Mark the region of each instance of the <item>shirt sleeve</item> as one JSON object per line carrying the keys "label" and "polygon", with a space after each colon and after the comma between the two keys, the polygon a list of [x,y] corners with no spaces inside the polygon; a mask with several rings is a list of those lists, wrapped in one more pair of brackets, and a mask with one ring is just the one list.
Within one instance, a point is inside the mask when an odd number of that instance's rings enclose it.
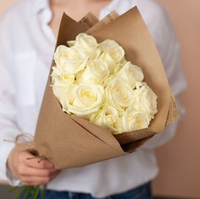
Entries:
{"label": "shirt sleeve", "polygon": [[[181,119],[184,114],[184,109],[180,102],[180,95],[186,87],[186,81],[181,64],[180,47],[173,28],[173,25],[169,16],[165,9],[158,4],[151,12],[145,12],[144,19],[152,37],[155,43],[161,58],[166,74],[167,78],[173,94],[175,98],[179,113]],[[156,135],[144,144],[141,148],[144,149],[153,149],[162,145],[166,143],[175,135],[180,119],[179,120],[167,126],[164,131]]]}
{"label": "shirt sleeve", "polygon": [[[11,46],[10,44],[11,42],[9,38],[8,24],[3,18],[0,22],[0,47],[1,45],[0,52],[0,107],[0,179],[8,180],[11,182],[7,175],[8,173],[6,165],[7,159],[11,151],[15,145],[13,142],[14,142],[15,138],[20,132],[16,120],[17,116],[17,112],[15,104],[15,96],[14,85],[11,79],[10,72],[9,68],[12,61]],[[13,176],[12,179],[14,179]]]}

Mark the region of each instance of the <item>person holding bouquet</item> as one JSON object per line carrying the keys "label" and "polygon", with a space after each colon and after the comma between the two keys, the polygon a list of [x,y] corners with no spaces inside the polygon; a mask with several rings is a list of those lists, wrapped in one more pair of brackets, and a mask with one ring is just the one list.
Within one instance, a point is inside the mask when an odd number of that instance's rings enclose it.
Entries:
{"label": "person holding bouquet", "polygon": [[22,185],[35,186],[47,184],[47,188],[45,198],[49,199],[58,198],[85,198],[90,199],[94,198],[109,199],[109,198],[124,199],[152,199],[151,185],[151,181],[157,176],[158,170],[154,153],[154,149],[168,142],[175,134],[178,122],[171,124],[161,133],[153,137],[135,152],[130,154],[86,166],[61,170],[57,170],[52,163],[47,160],[39,161],[34,152],[25,148],[16,147],[14,143],[10,142],[6,142],[3,140],[14,140],[19,135],[25,133],[34,134],[48,76],[57,36],[60,22],[63,12],[75,20],[78,21],[90,11],[97,17],[101,19],[114,10],[120,15],[132,8],[132,7],[137,6],[153,38],[158,50],[179,109],[180,116],[183,116],[183,109],[179,101],[179,96],[186,87],[186,83],[180,63],[180,49],[176,38],[168,15],[163,7],[157,3],[151,0],[21,0],[6,12],[0,23],[0,43],[1,47],[0,52],[0,80],[1,84],[0,89],[0,178],[9,180],[10,184],[14,186]]}

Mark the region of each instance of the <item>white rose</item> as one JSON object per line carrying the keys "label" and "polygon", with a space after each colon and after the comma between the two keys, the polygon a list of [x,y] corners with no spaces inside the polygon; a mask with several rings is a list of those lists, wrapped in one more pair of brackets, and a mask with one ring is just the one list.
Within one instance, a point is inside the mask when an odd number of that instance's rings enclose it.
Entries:
{"label": "white rose", "polygon": [[51,86],[54,94],[61,106],[63,108],[64,105],[65,107],[64,103],[65,105],[66,92],[67,94],[68,87],[69,87],[72,85],[68,86],[64,86],[66,87],[61,86],[53,85]]}
{"label": "white rose", "polygon": [[87,62],[88,58],[87,54],[86,54],[78,49],[79,48],[71,47],[70,48],[63,45],[59,45],[61,46],[58,46],[54,54],[54,59],[57,67],[61,70],[69,74],[74,74],[82,70],[85,66]]}
{"label": "white rose", "polygon": [[125,60],[124,59],[124,56],[125,54],[124,50],[116,41],[112,40],[106,40],[101,43],[100,42],[99,48],[101,49],[102,53],[100,56],[100,58],[107,62],[111,73],[113,74],[114,73],[118,70],[121,65],[121,61]]}
{"label": "white rose", "polygon": [[94,59],[98,57],[100,53],[100,49],[98,48],[98,44],[96,40],[93,36],[89,35],[88,35],[85,33],[81,33],[77,35],[75,40],[73,41],[69,41],[67,42],[69,46],[75,46],[84,52],[88,55],[90,59]]}
{"label": "white rose", "polygon": [[56,97],[60,103],[61,98],[62,99],[64,99],[65,95],[65,91],[68,86],[72,84],[74,84],[75,76],[73,75],[69,75],[65,74],[57,68],[55,67],[53,67],[53,72],[51,74],[51,80],[53,92]]}
{"label": "white rose", "polygon": [[138,83],[140,82],[136,83],[136,89],[134,90],[133,101],[132,107],[137,110],[140,111],[142,111],[150,115],[151,118],[154,118],[154,116],[157,112],[157,97],[156,95],[149,86],[145,83]]}
{"label": "white rose", "polygon": [[127,80],[133,89],[135,86],[136,82],[141,82],[144,78],[143,72],[142,72],[141,68],[135,65],[134,65],[130,62],[126,62],[126,63],[119,71],[116,75],[117,75],[117,77]]}
{"label": "white rose", "polygon": [[111,105],[117,109],[117,110],[122,111],[127,107],[128,107],[132,104],[133,98],[133,91],[129,84],[125,81],[119,78],[112,78],[114,79],[110,79],[107,83],[105,98],[106,104],[107,102],[110,106]]}
{"label": "white rose", "polygon": [[103,98],[104,94],[104,90],[102,86],[94,84],[83,84],[81,85],[73,85],[67,90],[65,98],[65,102],[63,105],[64,110],[67,112],[74,114],[74,115],[86,118],[91,114],[98,111],[102,103]]}
{"label": "white rose", "polygon": [[113,107],[108,105],[104,105],[99,111],[91,116],[90,120],[91,122],[96,124],[102,127],[104,127],[110,130],[111,130],[112,133],[121,133],[122,131],[122,122],[121,118],[120,118],[117,110]]}
{"label": "white rose", "polygon": [[95,59],[94,61],[89,63],[85,69],[77,76],[77,82],[78,84],[86,82],[88,82],[102,84],[105,79],[109,76],[109,71],[107,63],[104,61],[99,59]]}
{"label": "white rose", "polygon": [[55,67],[53,67],[53,73],[52,71],[51,76],[52,84],[55,85],[60,86],[64,86],[68,85],[73,84],[75,79],[75,75],[67,74],[59,69]]}
{"label": "white rose", "polygon": [[51,85],[53,86],[51,86],[53,90],[54,95],[56,96],[59,101],[62,99],[64,99],[66,94],[65,95],[66,89],[67,89],[69,85],[72,85],[67,81],[60,81],[59,79],[55,78],[54,80],[54,84]]}
{"label": "white rose", "polygon": [[141,129],[148,128],[148,127],[150,123],[151,119],[147,113],[142,112],[138,111],[131,107],[127,109],[122,118],[123,126],[125,132],[130,131],[138,130]]}

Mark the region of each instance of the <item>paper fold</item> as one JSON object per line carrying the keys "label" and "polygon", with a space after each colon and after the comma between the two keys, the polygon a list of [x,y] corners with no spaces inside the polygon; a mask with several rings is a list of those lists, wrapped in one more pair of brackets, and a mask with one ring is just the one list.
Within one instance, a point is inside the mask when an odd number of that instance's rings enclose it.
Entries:
{"label": "paper fold", "polygon": [[154,135],[161,132],[165,126],[178,118],[178,114],[173,96],[171,92],[159,54],[148,30],[136,6],[135,7],[119,17],[114,11],[102,22],[98,22],[94,17],[91,21],[91,13],[86,16],[82,21],[76,22],[64,13],[61,23],[56,47],[59,45],[67,45],[67,40],[74,40],[79,33],[87,31],[92,35],[100,42],[107,39],[111,39],[116,41],[124,48],[126,59],[141,68],[145,77],[144,81],[151,87],[158,97],[158,112],[148,128],[137,131],[119,134],[114,136],[107,130],[80,118],[70,116],[63,112],[54,95],[51,88],[51,81],[49,76],[37,126],[35,138],[34,140],[39,153],[54,163],[56,167],[60,169],[65,168],[78,167],[112,158],[126,154],[135,150]]}

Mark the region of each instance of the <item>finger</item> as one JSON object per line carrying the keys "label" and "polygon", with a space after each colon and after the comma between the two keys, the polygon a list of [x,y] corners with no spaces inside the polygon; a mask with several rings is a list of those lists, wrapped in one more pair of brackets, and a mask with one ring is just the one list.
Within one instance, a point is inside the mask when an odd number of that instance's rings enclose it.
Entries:
{"label": "finger", "polygon": [[22,160],[27,166],[40,169],[53,169],[54,167],[53,163],[52,163],[49,161],[45,159],[41,160],[41,159],[37,157],[32,155],[30,152],[26,151],[25,150],[22,154],[21,152],[20,158],[19,156],[21,162]]}
{"label": "finger", "polygon": [[17,171],[19,176],[27,176],[31,177],[29,176],[44,177],[50,177],[59,172],[58,170],[54,169],[40,169],[24,166],[23,167],[19,167]]}
{"label": "finger", "polygon": [[33,186],[41,185],[49,183],[51,180],[57,176],[59,172],[57,171],[55,174],[50,177],[42,177],[30,176],[32,177],[28,176],[24,176],[20,178],[22,179],[20,179],[24,185]]}
{"label": "finger", "polygon": [[27,166],[39,169],[55,169],[54,164],[49,161],[44,159],[42,160],[39,158],[33,158],[31,159],[26,159],[25,161]]}
{"label": "finger", "polygon": [[24,177],[20,178],[21,182],[25,185],[31,186],[32,184],[32,186],[43,185],[49,183],[49,182],[51,179],[52,178],[44,177],[26,177],[22,176]]}

